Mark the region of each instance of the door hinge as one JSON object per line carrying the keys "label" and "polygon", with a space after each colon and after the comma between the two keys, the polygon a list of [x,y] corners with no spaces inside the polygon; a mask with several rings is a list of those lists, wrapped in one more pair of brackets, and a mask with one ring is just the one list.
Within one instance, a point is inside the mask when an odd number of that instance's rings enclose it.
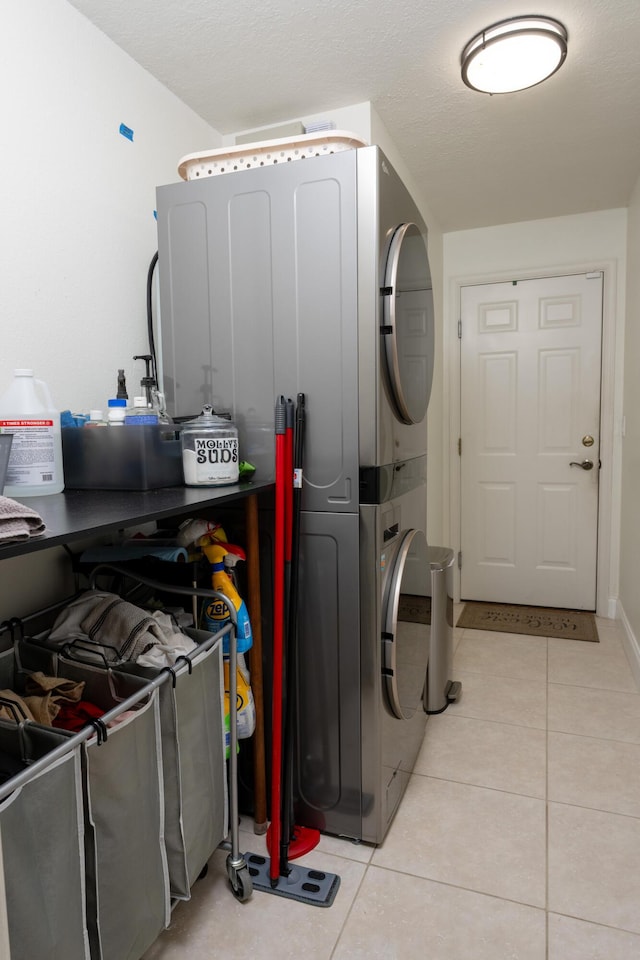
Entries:
{"label": "door hinge", "polygon": [[458,455],[461,456],[461,438],[458,438],[458,445],[457,443],[458,449]]}
{"label": "door hinge", "polygon": [[462,569],[462,551],[458,551],[457,561],[458,569]]}
{"label": "door hinge", "polygon": [[460,319],[458,322],[458,338],[461,339],[462,337],[462,322]]}

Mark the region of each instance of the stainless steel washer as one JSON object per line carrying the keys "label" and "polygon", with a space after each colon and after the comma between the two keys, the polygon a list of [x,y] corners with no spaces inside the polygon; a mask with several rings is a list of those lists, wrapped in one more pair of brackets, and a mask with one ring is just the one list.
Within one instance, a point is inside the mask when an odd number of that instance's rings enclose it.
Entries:
{"label": "stainless steel washer", "polygon": [[[361,506],[362,550],[367,556],[363,557],[361,590],[362,724],[362,769],[363,795],[372,797],[373,801],[363,812],[362,829],[363,839],[379,843],[386,833],[406,787],[422,742],[427,718],[424,709],[424,696],[430,644],[430,605],[425,590],[429,574],[428,548],[425,533],[425,457],[392,466],[394,480],[388,501]],[[373,594],[379,599],[374,606],[369,600]]]}

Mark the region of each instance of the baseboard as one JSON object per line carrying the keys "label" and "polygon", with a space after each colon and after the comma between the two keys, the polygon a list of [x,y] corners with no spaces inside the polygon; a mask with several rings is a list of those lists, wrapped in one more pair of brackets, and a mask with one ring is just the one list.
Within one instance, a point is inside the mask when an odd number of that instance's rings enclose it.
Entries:
{"label": "baseboard", "polygon": [[623,643],[636,685],[640,692],[640,644],[627,618],[622,605],[618,599],[617,608],[617,618],[621,621],[624,631]]}

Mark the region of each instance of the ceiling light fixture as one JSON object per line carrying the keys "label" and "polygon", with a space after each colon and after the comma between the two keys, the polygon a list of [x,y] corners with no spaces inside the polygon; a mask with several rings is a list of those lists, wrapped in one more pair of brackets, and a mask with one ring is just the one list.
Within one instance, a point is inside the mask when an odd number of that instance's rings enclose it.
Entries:
{"label": "ceiling light fixture", "polygon": [[480,92],[492,94],[518,91],[537,85],[556,72],[565,60],[567,51],[567,30],[558,20],[541,16],[522,16],[499,22],[487,28],[473,38],[465,47],[461,56],[462,79],[466,85]]}

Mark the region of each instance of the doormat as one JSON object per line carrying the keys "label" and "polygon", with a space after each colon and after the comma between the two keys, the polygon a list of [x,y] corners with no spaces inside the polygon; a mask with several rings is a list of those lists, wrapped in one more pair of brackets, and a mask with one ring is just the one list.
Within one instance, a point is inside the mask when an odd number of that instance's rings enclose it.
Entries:
{"label": "doormat", "polygon": [[563,638],[593,642],[599,642],[594,614],[590,612],[551,608],[467,601],[457,622],[457,627],[558,638]]}
{"label": "doormat", "polygon": [[427,624],[431,624],[431,597],[407,594],[400,594],[398,605],[398,619],[405,622],[413,622]]}

